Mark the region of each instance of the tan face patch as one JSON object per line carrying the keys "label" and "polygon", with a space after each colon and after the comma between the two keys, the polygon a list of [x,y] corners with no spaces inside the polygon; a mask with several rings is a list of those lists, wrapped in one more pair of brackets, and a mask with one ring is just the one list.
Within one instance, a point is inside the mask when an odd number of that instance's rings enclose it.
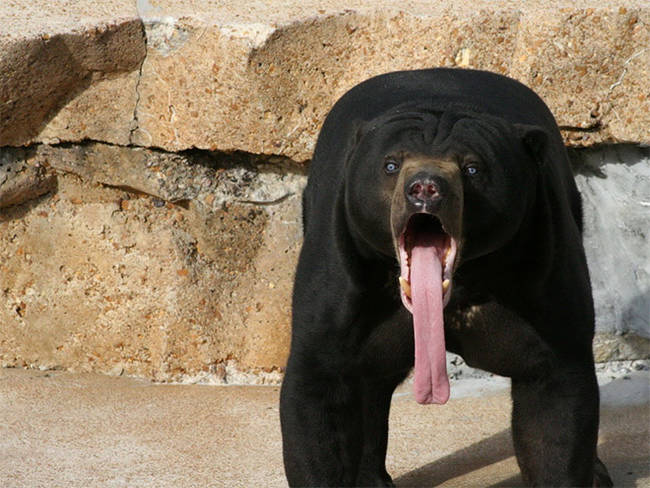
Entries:
{"label": "tan face patch", "polygon": [[455,239],[460,245],[462,232],[463,198],[463,187],[461,173],[457,163],[451,160],[442,159],[424,155],[413,155],[405,158],[391,197],[391,226],[395,248],[397,249],[399,236],[404,229],[409,218],[413,213],[413,209],[409,207],[405,189],[406,183],[416,174],[424,171],[436,177],[442,177],[448,184],[445,195],[439,210],[435,215],[439,218],[445,231]]}

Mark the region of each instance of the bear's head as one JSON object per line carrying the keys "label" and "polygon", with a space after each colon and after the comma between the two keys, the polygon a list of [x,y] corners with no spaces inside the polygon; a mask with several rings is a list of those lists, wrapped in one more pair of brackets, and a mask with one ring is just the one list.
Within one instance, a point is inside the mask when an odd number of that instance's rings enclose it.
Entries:
{"label": "bear's head", "polygon": [[349,229],[362,253],[398,258],[401,272],[402,301],[411,311],[410,288],[413,251],[422,248],[429,249],[440,264],[440,278],[445,304],[449,299],[454,270],[462,263],[487,255],[502,247],[516,235],[534,202],[537,176],[542,162],[546,135],[542,128],[511,123],[495,116],[463,110],[438,110],[407,107],[399,107],[361,125],[356,133],[356,141],[346,163],[345,209]]}

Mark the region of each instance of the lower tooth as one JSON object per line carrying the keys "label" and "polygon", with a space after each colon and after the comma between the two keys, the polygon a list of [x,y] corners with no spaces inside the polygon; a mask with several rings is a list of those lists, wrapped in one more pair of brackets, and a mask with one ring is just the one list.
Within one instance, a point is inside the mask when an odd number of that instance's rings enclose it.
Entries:
{"label": "lower tooth", "polygon": [[442,288],[445,293],[448,289],[450,285],[450,281],[449,279],[445,279],[442,284]]}
{"label": "lower tooth", "polygon": [[400,286],[402,290],[408,298],[411,298],[411,287],[409,282],[403,277],[401,276],[398,278]]}

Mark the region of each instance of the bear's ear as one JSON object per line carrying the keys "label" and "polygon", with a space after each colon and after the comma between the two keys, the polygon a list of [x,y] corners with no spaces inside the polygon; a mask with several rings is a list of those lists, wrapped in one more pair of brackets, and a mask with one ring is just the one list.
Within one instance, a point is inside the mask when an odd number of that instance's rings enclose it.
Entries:
{"label": "bear's ear", "polygon": [[548,134],[542,127],[533,125],[519,124],[514,124],[519,136],[521,139],[526,149],[536,162],[541,166],[543,166],[546,160],[546,156],[548,141]]}

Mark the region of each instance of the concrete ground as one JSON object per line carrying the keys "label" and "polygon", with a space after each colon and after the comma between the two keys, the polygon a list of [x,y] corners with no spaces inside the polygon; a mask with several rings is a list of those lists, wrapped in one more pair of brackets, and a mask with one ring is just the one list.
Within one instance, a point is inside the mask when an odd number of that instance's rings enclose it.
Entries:
{"label": "concrete ground", "polygon": [[[278,410],[279,387],[237,386],[161,385],[135,379],[49,371],[0,369],[0,487],[267,487],[286,486],[283,474]],[[510,404],[506,381],[494,379],[466,379],[452,382],[453,397],[446,406],[419,406],[413,399],[406,384],[393,397],[388,466],[398,486],[491,487],[519,486],[521,481],[511,445],[509,423]],[[650,371],[630,369],[622,374],[601,374],[602,409],[599,452],[618,486],[650,487]]]}

